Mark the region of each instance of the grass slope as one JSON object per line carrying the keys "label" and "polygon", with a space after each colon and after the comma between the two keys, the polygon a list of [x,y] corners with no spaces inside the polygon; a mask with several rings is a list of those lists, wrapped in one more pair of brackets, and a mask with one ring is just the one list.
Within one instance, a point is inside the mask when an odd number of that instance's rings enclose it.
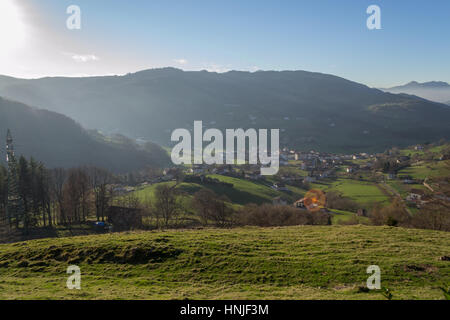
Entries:
{"label": "grass slope", "polygon": [[340,179],[333,183],[330,189],[335,190],[350,198],[359,203],[384,203],[389,202],[389,197],[379,188],[373,183],[362,181],[347,179]]}
{"label": "grass slope", "polygon": [[439,177],[446,176],[450,175],[450,171],[448,167],[449,161],[445,161],[435,162],[423,162],[419,164],[416,164],[399,171],[398,174],[401,175],[410,175],[414,179],[421,179]]}
{"label": "grass slope", "polygon": [[313,183],[312,185],[314,188],[321,189],[326,192],[332,191],[336,191],[362,205],[375,203],[386,204],[390,202],[389,196],[384,193],[375,183],[345,178],[339,178],[335,181],[329,182]]}
{"label": "grass slope", "polygon": [[210,177],[218,179],[220,181],[228,183],[233,184],[232,192],[227,191],[228,188],[219,186],[217,187],[213,187],[213,189],[216,193],[220,194],[224,193],[234,202],[241,204],[253,203],[260,204],[266,202],[272,202],[273,198],[278,196],[282,196],[286,198],[290,198],[294,199],[295,195],[293,198],[287,194],[273,189],[265,183],[259,182],[255,182],[239,178],[220,175],[210,175]]}
{"label": "grass slope", "polygon": [[347,211],[335,209],[329,209],[333,215],[332,218],[332,223],[333,225],[338,224],[342,222],[344,223],[349,221],[353,219],[356,219],[358,223],[365,224],[369,223],[369,218],[361,216],[356,216],[355,213]]}
{"label": "grass slope", "polygon": [[[450,244],[450,234],[442,232],[384,227],[352,226],[299,226],[282,228],[243,228],[227,230],[215,229],[124,233],[56,239],[37,240],[0,246],[0,299],[186,299],[382,299],[381,294],[374,292],[362,293],[357,288],[364,285],[367,279],[366,268],[372,264],[380,265],[382,285],[391,289],[395,299],[443,299],[439,286],[450,283],[450,262],[441,260],[442,256],[447,255]],[[82,275],[82,290],[67,290],[65,284],[67,279],[66,268],[72,264],[80,265]]]}
{"label": "grass slope", "polygon": [[[239,205],[244,205],[250,203],[262,204],[263,203],[272,202],[273,198],[280,196],[290,199],[292,201],[296,200],[303,195],[307,191],[292,187],[292,193],[287,193],[275,190],[266,184],[259,182],[255,182],[239,178],[220,175],[208,175],[208,177],[215,178],[222,182],[228,183],[234,185],[231,186],[216,184],[181,183],[178,187],[181,191],[184,191],[188,198],[197,191],[201,189],[209,189],[220,195],[225,195],[230,199],[232,203]],[[157,187],[160,183],[145,187],[135,192],[139,199],[144,200],[146,199],[153,200],[156,187]],[[176,182],[164,182],[172,185]]]}

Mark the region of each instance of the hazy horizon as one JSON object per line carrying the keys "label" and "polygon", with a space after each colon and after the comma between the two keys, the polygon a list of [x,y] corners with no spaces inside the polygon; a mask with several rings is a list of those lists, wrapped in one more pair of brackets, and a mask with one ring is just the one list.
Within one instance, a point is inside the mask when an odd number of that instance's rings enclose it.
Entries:
{"label": "hazy horizon", "polygon": [[[271,70],[303,70],[335,75],[376,88],[386,88],[414,81],[422,82],[435,81],[450,82],[449,44],[440,37],[450,30],[450,24],[446,12],[450,12],[450,3],[443,1],[428,3],[421,1],[376,1],[381,9],[381,30],[369,30],[366,26],[367,8],[373,1],[349,1],[338,3],[326,0],[315,3],[288,1],[281,5],[274,1],[265,2],[249,1],[245,3],[234,1],[223,2],[200,1],[194,5],[172,1],[136,1],[132,7],[124,1],[110,2],[101,0],[96,2],[81,0],[76,1],[34,0],[2,0],[0,7],[0,34],[4,43],[0,58],[0,74],[27,79],[58,76],[71,77],[122,75],[152,68],[174,67],[188,71],[206,70],[211,72]],[[66,27],[67,7],[75,4],[81,8],[81,30],[70,30]]]}

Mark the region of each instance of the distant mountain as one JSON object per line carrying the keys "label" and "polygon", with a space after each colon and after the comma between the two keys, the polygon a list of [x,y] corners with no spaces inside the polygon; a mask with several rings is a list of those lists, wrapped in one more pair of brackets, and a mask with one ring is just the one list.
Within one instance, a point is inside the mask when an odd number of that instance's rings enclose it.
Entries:
{"label": "distant mountain", "polygon": [[392,93],[403,93],[413,95],[437,102],[446,103],[450,100],[450,84],[440,81],[434,81],[422,83],[413,81],[405,85],[393,87],[381,90]]}
{"label": "distant mountain", "polygon": [[446,105],[428,101],[414,96],[392,94],[331,75],[301,71],[261,71],[252,73],[236,71],[218,74],[204,71],[188,72],[171,68],[147,70],[123,76],[92,77],[84,78],[47,78],[28,80],[0,77],[0,94],[38,107],[52,110],[69,116],[88,128],[96,128],[108,133],[121,133],[136,138],[142,137],[169,146],[171,131],[177,128],[192,128],[194,120],[203,120],[205,127],[226,128],[281,128],[280,138],[282,144],[300,148],[335,152],[372,151],[381,151],[393,145],[403,146],[450,137],[450,109]]}
{"label": "distant mountain", "polygon": [[440,81],[435,81],[420,83],[416,81],[411,81],[411,82],[405,85],[391,88],[392,89],[399,89],[412,88],[410,89],[417,88],[426,88],[430,89],[445,88],[450,88],[450,84]]}
{"label": "distant mountain", "polygon": [[73,120],[63,115],[54,112],[32,108],[21,103],[15,102],[0,98],[0,163],[5,164],[5,143],[7,128],[11,129],[17,155],[32,156],[37,160],[44,162],[49,167],[71,167],[83,165],[94,165],[109,169],[115,172],[125,172],[150,166],[158,166],[169,161],[167,154],[163,149],[152,144],[147,146],[147,150],[151,148],[151,153],[144,150],[139,150],[132,142],[126,143],[106,142],[101,135],[92,136]]}

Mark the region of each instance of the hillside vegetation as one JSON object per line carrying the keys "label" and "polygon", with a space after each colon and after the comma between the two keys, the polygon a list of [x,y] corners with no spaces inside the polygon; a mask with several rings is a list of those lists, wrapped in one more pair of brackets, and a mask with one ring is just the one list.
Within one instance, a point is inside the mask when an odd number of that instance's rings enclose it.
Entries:
{"label": "hillside vegetation", "polygon": [[99,134],[94,135],[85,130],[73,120],[64,115],[46,110],[36,109],[20,103],[1,98],[0,99],[0,158],[0,164],[4,164],[6,157],[5,149],[3,145],[6,138],[7,128],[11,129],[14,141],[17,156],[33,157],[45,163],[46,167],[74,167],[84,165],[93,165],[108,169],[114,172],[125,172],[144,168],[148,166],[161,166],[167,164],[170,160],[165,151],[157,145],[150,144],[140,150],[130,141],[108,141]]}
{"label": "hillside vegetation", "polygon": [[294,147],[334,152],[364,152],[381,151],[393,145],[403,146],[450,137],[448,122],[450,110],[446,105],[428,101],[417,97],[387,93],[332,75],[302,71],[268,71],[248,72],[232,71],[224,73],[184,71],[170,68],[143,71],[123,76],[72,78],[48,78],[28,80],[5,77],[0,77],[0,91],[7,97],[35,106],[62,113],[81,123],[84,127],[99,129],[105,132],[119,132],[135,138],[142,137],[166,146],[170,144],[170,133],[177,128],[192,129],[194,120],[202,120],[205,127],[225,128],[280,128],[280,143]]}
{"label": "hillside vegetation", "polygon": [[[307,226],[276,228],[209,229],[108,234],[104,235],[38,240],[0,246],[0,299],[223,299],[384,299],[380,293],[361,289],[367,281],[366,267],[374,264],[380,266],[382,286],[389,288],[396,299],[443,299],[440,288],[450,283],[450,264],[449,260],[450,234],[444,232],[386,227],[359,226]],[[66,285],[66,267],[73,264],[79,265],[82,275],[81,290],[67,290]]]}

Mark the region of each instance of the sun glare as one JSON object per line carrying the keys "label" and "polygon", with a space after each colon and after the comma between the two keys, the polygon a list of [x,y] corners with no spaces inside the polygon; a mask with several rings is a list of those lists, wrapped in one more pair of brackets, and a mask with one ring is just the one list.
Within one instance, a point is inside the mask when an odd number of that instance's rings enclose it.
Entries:
{"label": "sun glare", "polygon": [[20,8],[14,4],[13,0],[1,0],[0,3],[0,55],[5,56],[3,55],[9,56],[8,55],[13,53],[23,45],[25,40],[25,26],[21,16]]}

